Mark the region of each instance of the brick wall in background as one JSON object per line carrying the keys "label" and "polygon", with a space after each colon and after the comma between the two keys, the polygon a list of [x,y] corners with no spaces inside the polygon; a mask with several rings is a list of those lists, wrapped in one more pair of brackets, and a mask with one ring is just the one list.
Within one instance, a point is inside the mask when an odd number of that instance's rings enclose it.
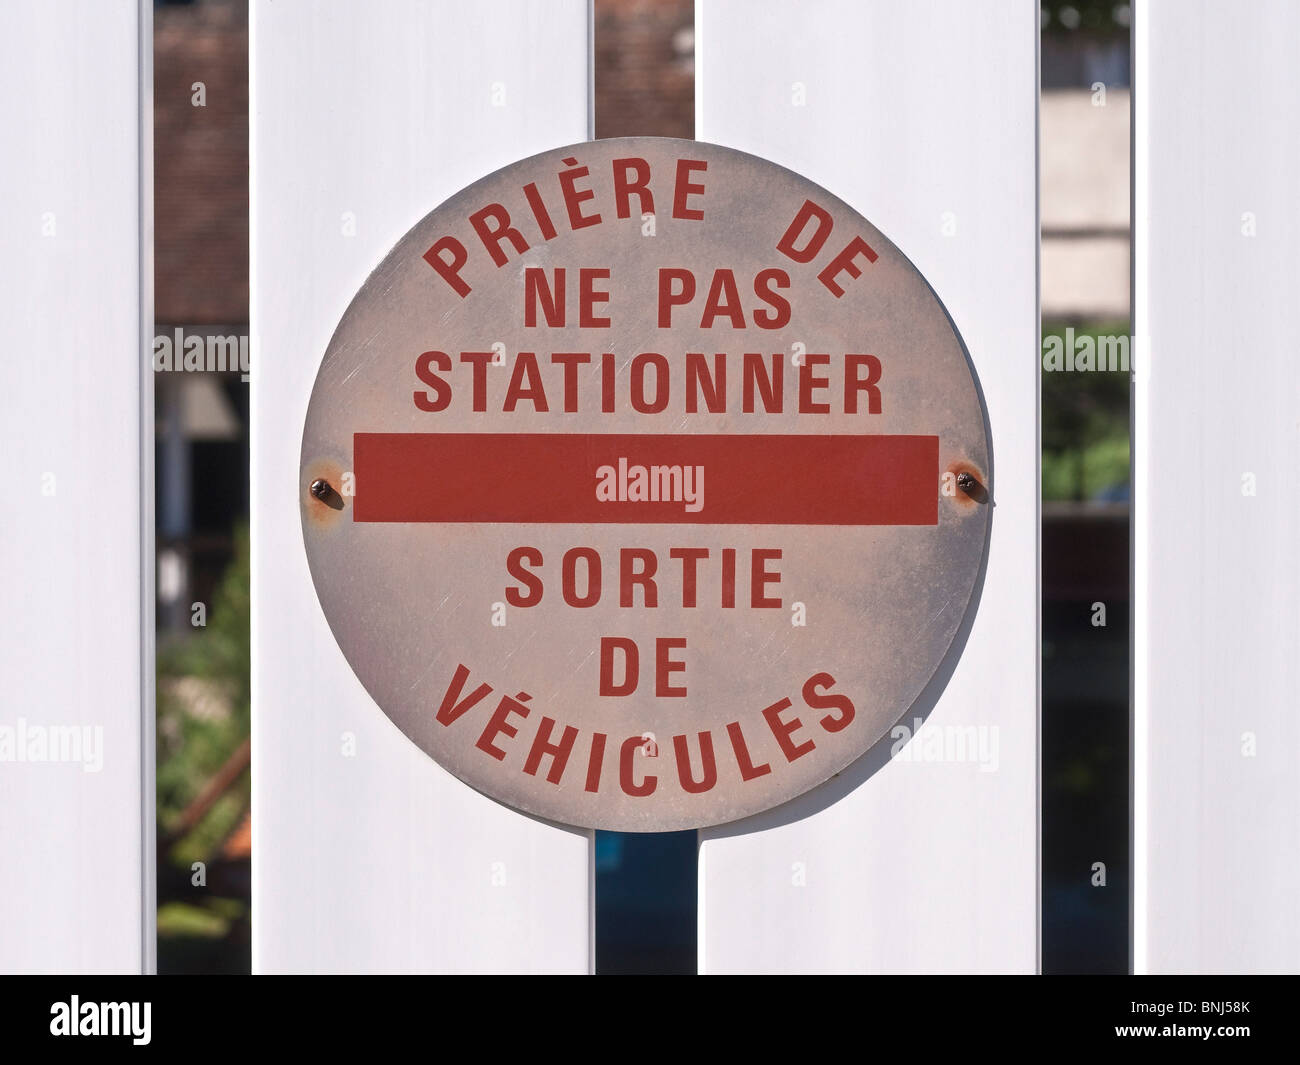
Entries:
{"label": "brick wall in background", "polygon": [[[246,323],[248,319],[248,62],[247,3],[243,0],[205,0],[199,4],[161,5],[154,13],[155,319],[161,323],[194,325]],[[196,106],[196,82],[203,83],[203,106]]]}
{"label": "brick wall in background", "polygon": [[595,0],[595,134],[597,138],[640,135],[691,138],[694,134],[694,0]]}

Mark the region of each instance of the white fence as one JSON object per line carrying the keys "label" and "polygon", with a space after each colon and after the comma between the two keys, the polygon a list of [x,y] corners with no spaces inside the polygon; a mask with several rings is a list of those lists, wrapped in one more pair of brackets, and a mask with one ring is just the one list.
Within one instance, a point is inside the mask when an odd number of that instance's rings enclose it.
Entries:
{"label": "white fence", "polygon": [[927,720],[927,726],[987,729],[1000,743],[997,772],[982,772],[976,764],[936,767],[872,752],[840,779],[776,811],[700,835],[700,970],[1032,971],[1037,967],[1038,505],[1037,112],[1037,4],[838,2],[807,5],[712,0],[697,6],[697,136],[770,158],[837,192],[900,246],[938,291],[969,349],[992,424],[996,505],[982,595],[963,655]]}
{"label": "white fence", "polygon": [[[300,429],[319,360],[341,311],[386,250],[434,204],[502,163],[591,135],[590,14],[587,0],[512,0],[482,5],[415,0],[376,5],[251,2],[254,830],[254,965],[259,971],[442,970],[587,971],[593,954],[592,838],[506,809],[456,781],[387,723],[344,662],[317,604],[303,553],[297,502]],[[932,708],[931,722],[998,730],[998,771],[927,770],[873,753],[846,774],[781,810],[700,835],[700,970],[1034,971],[1038,966],[1038,345],[1037,86],[1038,5],[1031,0],[975,5],[957,0],[701,0],[697,5],[697,136],[769,157],[834,190],[889,235],[933,283],[971,351],[992,425],[998,492],[982,595],[961,660]],[[1135,4],[1135,427],[1134,966],[1139,972],[1300,968],[1300,787],[1295,784],[1300,515],[1291,463],[1300,451],[1299,383],[1284,324],[1300,270],[1292,181],[1300,155],[1294,58],[1300,12],[1288,3]],[[0,536],[5,596],[0,645],[6,677],[0,728],[78,727],[85,742],[76,765],[0,762],[0,904],[0,970],[148,970],[152,965],[152,383],[150,379],[150,4],[18,1],[0,62],[0,200],[8,213],[3,271],[8,372],[4,411],[14,500]]]}
{"label": "white fence", "polygon": [[151,22],[149,5],[118,0],[97,4],[9,3],[0,42],[0,200],[4,214],[0,337],[5,355],[3,420],[9,498],[0,529],[0,654],[2,658],[0,808],[0,971],[132,971],[153,964],[153,584],[152,383],[147,358],[152,335],[151,108]]}
{"label": "white fence", "polygon": [[[542,149],[586,139],[589,134],[588,14],[586,1],[478,6],[413,2],[332,6],[326,15],[310,0],[251,7],[252,348],[266,353],[253,372],[253,429],[254,967],[264,971],[342,969],[587,970],[592,926],[590,836],[517,814],[463,785],[416,748],[375,706],[341,655],[317,601],[303,549],[297,486],[303,422],[320,359],[344,307],[387,251],[429,209],[483,174]],[[355,738],[355,756],[344,756],[345,732]]]}
{"label": "white fence", "polygon": [[1135,409],[1134,654],[1134,970],[1141,972],[1300,970],[1300,784],[1295,773],[1300,750],[1300,597],[1300,501],[1295,462],[1300,444],[1300,380],[1290,319],[1300,278],[1300,227],[1293,176],[1300,165],[1300,86],[1293,60],[1300,42],[1300,6],[1286,2],[1184,4],[1149,0],[1135,11],[1134,331],[1139,339]]}

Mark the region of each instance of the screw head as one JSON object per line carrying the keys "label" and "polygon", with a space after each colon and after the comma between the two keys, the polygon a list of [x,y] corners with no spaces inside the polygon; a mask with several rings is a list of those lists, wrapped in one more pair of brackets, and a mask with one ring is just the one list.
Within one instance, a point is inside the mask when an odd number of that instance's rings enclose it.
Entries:
{"label": "screw head", "polygon": [[333,491],[328,481],[322,478],[318,478],[312,482],[309,489],[312,496],[320,500],[324,499]]}
{"label": "screw head", "polygon": [[957,475],[956,482],[957,486],[964,492],[969,492],[975,487],[976,483],[975,478],[968,472],[963,472]]}

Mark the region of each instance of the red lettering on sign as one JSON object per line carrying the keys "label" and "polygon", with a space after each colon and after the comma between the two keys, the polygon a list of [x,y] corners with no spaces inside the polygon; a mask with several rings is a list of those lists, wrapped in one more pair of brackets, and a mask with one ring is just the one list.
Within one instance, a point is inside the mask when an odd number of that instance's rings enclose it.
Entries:
{"label": "red lettering on sign", "polygon": [[501,247],[502,241],[508,240],[518,254],[528,250],[529,245],[517,228],[511,225],[509,213],[500,203],[491,203],[470,216],[469,220],[480,240],[494,262],[498,266],[504,265],[508,257]]}
{"label": "red lettering on sign", "polygon": [[855,709],[850,699],[842,694],[826,694],[824,690],[835,685],[835,677],[823,672],[810,677],[803,686],[801,693],[806,704],[813,709],[833,709],[838,711],[838,716],[828,715],[820,719],[820,723],[827,732],[837,732],[851,724],[855,715]]}
{"label": "red lettering on sign", "polygon": [[530,182],[523,187],[523,192],[537,222],[543,239],[549,241],[556,236],[557,232],[535,182]]}
{"label": "red lettering on sign", "polygon": [[761,394],[765,411],[780,413],[783,403],[783,355],[778,353],[771,356],[771,369],[769,373],[760,353],[745,353],[743,363],[742,398],[742,412],[755,413],[755,388]]}
{"label": "red lettering on sign", "polygon": [[436,715],[436,719],[440,724],[448,726],[455,722],[459,717],[489,694],[493,690],[489,684],[483,682],[467,697],[461,698],[465,683],[469,676],[469,668],[459,663]]}
{"label": "red lettering on sign", "polygon": [[711,372],[702,353],[687,353],[686,357],[687,385],[686,413],[698,413],[701,392],[707,409],[711,413],[721,413],[725,411],[726,379],[726,353],[715,353]]}
{"label": "red lettering on sign", "polygon": [[673,741],[678,770],[679,780],[683,790],[689,794],[700,794],[711,790],[717,782],[717,770],[711,733],[707,731],[698,732],[697,738],[701,754],[701,771],[698,781],[691,768],[688,738],[684,735],[673,736]]}
{"label": "red lettering on sign", "polygon": [[579,731],[575,726],[565,726],[560,740],[554,744],[549,742],[552,731],[557,723],[549,717],[543,717],[524,766],[524,772],[530,775],[536,775],[543,757],[549,755],[551,759],[551,767],[547,774],[547,780],[553,784],[559,784]]}
{"label": "red lettering on sign", "polygon": [[675,649],[684,650],[687,646],[687,638],[671,638],[661,637],[656,639],[656,697],[661,698],[686,697],[687,689],[685,685],[674,685],[671,681],[671,675],[679,672],[684,673],[687,665],[683,660],[671,658],[669,652]]}
{"label": "red lettering on sign", "polygon": [[[833,225],[830,214],[807,198],[777,244],[777,250],[797,263],[807,264],[815,258],[825,243]],[[815,228],[806,238],[803,248],[797,245],[810,223],[815,223]]]}
{"label": "red lettering on sign", "polygon": [[[833,221],[829,212],[807,198],[777,244],[777,250],[795,262],[802,264],[811,263],[821,251],[833,229]],[[878,255],[861,236],[854,236],[848,243],[817,275],[823,286],[837,298],[843,297],[844,291],[838,279],[844,273],[855,279],[862,275],[856,260],[863,257],[869,264],[877,261]]]}
{"label": "red lettering on sign", "polygon": [[[715,329],[720,318],[732,329],[745,329],[747,322],[739,285],[732,269],[719,268],[713,271],[698,322],[700,329]],[[753,312],[754,325],[764,329],[782,328],[789,323],[791,311],[789,301],[775,290],[790,287],[789,275],[784,270],[769,268],[758,272],[749,285],[759,301]],[[673,328],[673,308],[689,306],[695,299],[698,288],[694,273],[684,268],[662,267],[658,274],[658,324],[660,328]]]}
{"label": "red lettering on sign", "polygon": [[[626,638],[605,636],[600,639],[600,669],[599,694],[603,697],[621,697],[631,695],[637,688],[639,676],[639,653],[635,641]],[[614,678],[617,652],[622,652],[622,679],[616,682]]]}
{"label": "red lettering on sign", "polygon": [[503,407],[505,412],[513,412],[520,402],[526,401],[532,404],[532,409],[539,412],[549,412],[549,407],[542,383],[535,355],[531,352],[520,352],[511,375]]}
{"label": "red lettering on sign", "polygon": [[860,257],[865,258],[870,263],[877,262],[878,255],[861,237],[854,236],[849,243],[818,275],[818,279],[837,299],[845,293],[837,281],[839,275],[846,273],[855,279],[861,276],[861,270],[855,261]]}
{"label": "red lettering on sign", "polygon": [[701,329],[713,329],[717,317],[726,317],[732,327],[738,329],[745,329],[745,319],[740,304],[740,298],[733,271],[727,269],[717,269],[714,274],[700,322]]}
{"label": "red lettering on sign", "polygon": [[460,271],[468,262],[468,255],[465,246],[456,238],[449,236],[442,236],[423,255],[424,260],[443,278],[462,299],[471,292],[471,287],[460,278]]}
{"label": "red lettering on sign", "polygon": [[556,328],[565,326],[565,282],[566,272],[564,268],[556,268],[553,287],[546,279],[546,271],[538,267],[526,267],[525,272],[525,327],[532,328],[537,327],[537,314],[539,301],[543,304],[542,311],[548,327]]}
{"label": "red lettering on sign", "polygon": [[495,746],[494,742],[497,736],[504,735],[513,739],[519,730],[508,720],[512,714],[522,717],[528,716],[530,709],[523,703],[532,697],[522,692],[517,697],[503,696],[497,706],[475,744],[477,748],[498,760],[504,760],[506,752]]}
{"label": "red lettering on sign", "polygon": [[[594,606],[601,600],[603,566],[600,554],[594,547],[572,547],[563,554],[561,576],[563,600],[567,606],[586,609]],[[625,547],[618,550],[621,606],[635,607],[635,588],[642,587],[642,607],[657,608],[661,605],[658,582],[653,579],[659,568],[658,554],[650,548]],[[542,552],[530,547],[520,547],[510,550],[506,562],[507,574],[523,584],[507,586],[504,597],[511,606],[534,607],[544,600],[544,582],[537,570],[543,566]],[[751,548],[749,607],[756,609],[780,608],[781,597],[768,595],[765,586],[779,583],[781,575],[766,564],[782,557],[781,548]],[[710,549],[701,547],[669,548],[668,557],[680,563],[680,602],[672,603],[686,609],[698,608],[700,563],[710,559]],[[720,570],[709,570],[716,579],[712,597],[721,607],[736,607],[735,583],[737,548],[722,548]],[[581,581],[583,592],[577,591]]]}
{"label": "red lettering on sign", "polygon": [[726,729],[731,742],[742,780],[747,782],[770,773],[771,769],[770,763],[762,763],[756,766],[752,760],[739,722],[732,722],[727,724]]}
{"label": "red lettering on sign", "polygon": [[[881,410],[881,396],[878,384],[881,373],[881,365],[879,359],[869,354],[845,354],[845,399],[846,413],[853,414],[858,413],[858,393],[867,392],[867,411],[872,414],[879,414]],[[861,373],[865,368],[866,374],[865,379]]]}
{"label": "red lettering on sign", "polygon": [[630,216],[629,198],[634,194],[638,197],[640,214],[654,213],[654,199],[649,189],[650,167],[646,160],[641,158],[620,158],[612,161],[614,189],[617,217],[624,219]]}
{"label": "red lettering on sign", "polygon": [[598,793],[602,772],[604,752],[608,735],[598,732],[593,733],[589,756],[587,776],[584,785],[584,790],[589,793]]}
{"label": "red lettering on sign", "polygon": [[577,189],[577,182],[589,176],[589,169],[585,166],[578,166],[576,158],[565,158],[562,163],[571,169],[559,173],[559,179],[571,228],[575,230],[598,224],[601,220],[599,213],[588,215],[583,213],[582,204],[595,198],[595,193],[589,188],[581,190]]}
{"label": "red lettering on sign", "polygon": [[762,713],[787,760],[791,762],[815,749],[815,744],[811,739],[797,745],[791,738],[794,732],[802,727],[802,722],[796,717],[788,721],[782,720],[781,713],[792,706],[791,699],[783,698],[778,702],[764,709]]}
{"label": "red lettering on sign", "polygon": [[445,353],[438,351],[429,351],[421,354],[416,361],[416,373],[419,380],[433,390],[433,396],[417,390],[414,394],[415,405],[421,410],[434,413],[444,410],[450,402],[451,390],[447,382],[433,372],[435,367],[445,372],[451,370],[451,360]]}
{"label": "red lettering on sign", "polygon": [[779,582],[780,574],[767,569],[765,564],[769,561],[779,560],[782,556],[781,549],[754,549],[751,559],[751,605],[756,608],[780,608],[782,604],[781,597],[767,597],[764,591],[766,585]]}
{"label": "red lettering on sign", "polygon": [[640,548],[631,548],[620,551],[620,607],[629,608],[634,606],[634,589],[639,585],[642,589],[642,607],[654,607],[658,606],[657,588],[654,579],[657,569],[657,557],[652,550]]}
{"label": "red lettering on sign", "polygon": [[644,797],[654,793],[657,782],[657,776],[645,774],[639,784],[635,779],[635,759],[638,752],[642,751],[648,741],[638,735],[625,740],[621,746],[619,764],[619,780],[621,789],[628,795],[634,797]]}
{"label": "red lettering on sign", "polygon": [[690,180],[692,174],[698,172],[703,173],[707,168],[707,161],[682,159],[677,161],[673,209],[672,214],[674,218],[686,220],[702,220],[704,216],[702,209],[690,207],[687,202],[689,197],[703,194],[705,190],[704,185]]}
{"label": "red lettering on sign", "polygon": [[[564,601],[571,607],[584,608],[593,606],[600,600],[602,587],[602,574],[599,554],[595,549],[576,547],[566,552],[562,561],[562,580]],[[579,560],[585,562],[585,592],[580,596],[577,591],[577,564]]]}
{"label": "red lettering on sign", "polygon": [[[631,400],[633,408],[638,412],[644,414],[652,414],[661,412],[666,409],[669,401],[669,369],[667,361],[660,353],[640,353],[633,358],[631,366]],[[650,365],[654,367],[653,398],[647,398],[647,369]]]}
{"label": "red lettering on sign", "polygon": [[[522,772],[536,778],[548,757],[547,782],[559,786],[580,737],[581,730],[544,713],[523,759]],[[693,755],[690,734],[678,734],[671,737],[678,782],[685,794],[703,794],[715,788],[720,776],[713,732],[704,728],[695,734],[698,761]],[[628,696],[638,689],[639,652],[635,640],[621,637],[602,637],[600,696]],[[829,672],[818,672],[807,678],[799,692],[809,709],[830,711],[818,721],[827,734],[842,732],[855,720],[855,706],[846,693],[835,691],[836,680]],[[502,696],[483,726],[474,746],[495,760],[504,761],[510,756],[497,742],[502,737],[513,740],[519,733],[514,719],[529,717],[531,696],[521,691],[516,697]],[[638,771],[637,758],[656,758],[659,752],[652,732],[626,738],[619,748],[618,786],[627,796],[644,797],[656,792],[658,776]],[[759,716],[789,763],[816,749],[812,739],[797,740],[795,734],[804,727],[800,718],[786,716],[794,704],[788,696],[762,710]],[[448,728],[492,693],[491,684],[483,683],[465,696],[470,670],[458,664],[434,718]],[[726,736],[741,782],[748,782],[773,773],[770,762],[755,762],[743,724],[738,720],[725,724]],[[671,657],[671,651],[686,649],[687,638],[663,637],[656,639],[656,698],[684,696],[687,690],[668,684],[666,676],[685,669],[683,661]],[[583,791],[594,795],[600,793],[608,735],[593,731],[589,741]]]}
{"label": "red lettering on sign", "polygon": [[755,324],[764,329],[780,329],[786,327],[791,319],[791,305],[785,297],[778,294],[775,289],[790,288],[790,277],[786,271],[776,268],[761,270],[755,277],[754,290],[762,302],[773,309],[758,308],[754,313]]}
{"label": "red lettering on sign", "polygon": [[815,366],[827,366],[831,360],[829,354],[817,353],[807,353],[799,370],[799,412],[826,414],[830,412],[830,403],[814,400],[814,389],[829,389],[829,378],[825,376],[814,376],[813,370]]}
{"label": "red lettering on sign", "polygon": [[516,586],[508,587],[505,592],[505,600],[509,605],[519,607],[532,607],[541,601],[543,590],[542,581],[537,575],[523,568],[525,564],[534,568],[542,566],[542,553],[536,548],[520,546],[508,553],[506,565],[509,575],[523,583],[523,590]]}
{"label": "red lettering on sign", "polygon": [[[882,363],[874,354],[846,353],[840,374],[823,372],[835,359],[827,353],[795,354],[795,374],[785,375],[785,352],[731,354],[714,351],[711,365],[702,352],[690,352],[678,363],[658,352],[639,352],[621,368],[614,353],[602,353],[596,374],[581,375],[578,368],[592,363],[592,352],[557,351],[543,357],[532,351],[460,352],[459,364],[471,367],[471,410],[483,414],[491,406],[507,413],[514,411],[520,382],[526,375],[535,410],[553,406],[549,396],[562,392],[565,413],[594,412],[598,395],[600,413],[614,413],[620,409],[642,415],[655,415],[670,409],[689,413],[727,413],[734,398],[727,393],[728,365],[733,358],[741,359],[741,413],[827,415],[841,410],[846,414],[880,414]],[[423,352],[415,361],[415,375],[426,390],[414,392],[417,409],[438,413],[456,404],[455,361],[443,352]],[[566,288],[558,274],[554,286],[541,274],[525,275],[526,321],[569,320],[560,301]],[[606,295],[593,286],[607,272],[594,269],[579,282],[585,292],[579,314],[592,328],[605,328],[606,319],[595,312]],[[598,391],[589,383],[592,377],[600,378]],[[506,368],[502,373],[490,373],[492,365]],[[787,376],[795,385],[787,396]]]}
{"label": "red lettering on sign", "polygon": [[697,605],[697,577],[699,561],[709,558],[709,550],[705,548],[672,548],[669,553],[670,557],[682,561],[682,607],[694,609]]}
{"label": "red lettering on sign", "polygon": [[[563,408],[566,413],[575,413],[578,409],[578,367],[590,363],[590,354],[583,352],[557,352],[552,354],[552,361],[563,367],[564,381],[564,395]],[[877,362],[877,377],[879,367]]]}
{"label": "red lettering on sign", "polygon": [[580,309],[579,324],[581,328],[608,328],[612,322],[609,317],[598,316],[595,312],[596,305],[609,302],[609,291],[595,288],[595,281],[610,279],[610,269],[583,268],[579,270],[580,278]]}
{"label": "red lettering on sign", "polygon": [[490,352],[462,352],[460,358],[462,363],[471,365],[473,377],[473,409],[477,412],[486,412],[487,376],[487,370],[494,353]]}
{"label": "red lettering on sign", "polygon": [[660,268],[658,276],[658,324],[660,328],[672,328],[672,308],[690,303],[694,299],[695,289],[695,281],[693,273],[689,269],[669,268]]}
{"label": "red lettering on sign", "polygon": [[735,596],[736,550],[729,548],[723,548],[722,555],[721,606],[725,609],[735,608],[736,603]]}

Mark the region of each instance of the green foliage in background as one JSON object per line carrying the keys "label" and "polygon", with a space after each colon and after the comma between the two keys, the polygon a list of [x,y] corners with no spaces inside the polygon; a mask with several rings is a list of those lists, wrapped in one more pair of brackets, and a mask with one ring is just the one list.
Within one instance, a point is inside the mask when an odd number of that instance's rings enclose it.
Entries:
{"label": "green foliage in background", "polygon": [[1095,34],[1110,34],[1127,32],[1132,5],[1121,0],[1041,0],[1040,8],[1044,18],[1046,32],[1057,34],[1080,32]]}
{"label": "green foliage in background", "polygon": [[[1042,476],[1042,498],[1046,501],[1095,499],[1104,494],[1127,498],[1129,475],[1129,422],[1130,374],[1113,371],[1041,371]],[[1079,337],[1126,336],[1130,327],[1126,321],[1075,326],[1072,334],[1077,344]],[[1043,338],[1058,336],[1064,346],[1067,337],[1065,325],[1044,323]]]}
{"label": "green foliage in background", "polygon": [[[158,648],[157,741],[157,816],[160,836],[167,837],[184,809],[248,737],[250,718],[250,606],[249,537],[246,525],[236,530],[236,553],[208,607],[206,624]],[[207,859],[238,824],[248,807],[249,785],[246,771],[202,819],[163,859],[179,865]],[[178,686],[188,686],[189,698],[182,698]]]}

